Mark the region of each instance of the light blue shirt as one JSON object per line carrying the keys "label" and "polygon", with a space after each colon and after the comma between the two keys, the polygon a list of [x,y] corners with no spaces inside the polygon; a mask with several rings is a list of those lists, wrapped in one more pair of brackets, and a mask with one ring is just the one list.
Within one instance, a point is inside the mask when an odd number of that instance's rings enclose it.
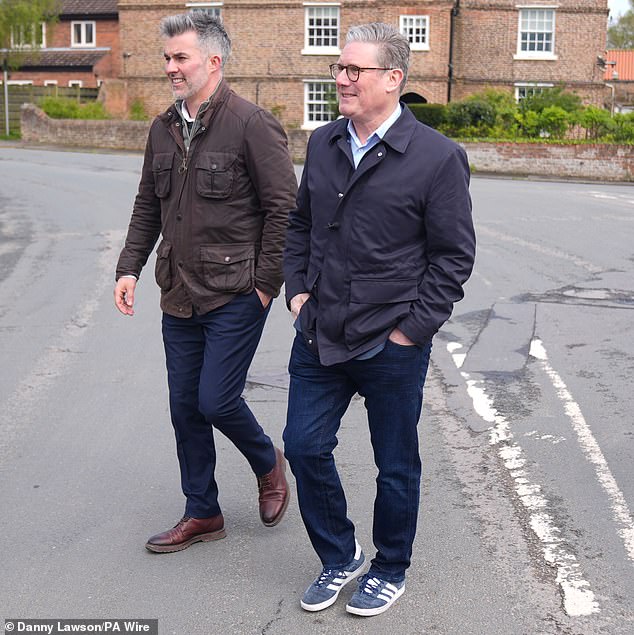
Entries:
{"label": "light blue shirt", "polygon": [[356,169],[364,155],[383,138],[391,126],[395,123],[402,113],[402,107],[399,102],[394,111],[368,138],[365,144],[361,143],[354,128],[352,120],[349,120],[347,128],[349,136],[349,140],[355,167]]}

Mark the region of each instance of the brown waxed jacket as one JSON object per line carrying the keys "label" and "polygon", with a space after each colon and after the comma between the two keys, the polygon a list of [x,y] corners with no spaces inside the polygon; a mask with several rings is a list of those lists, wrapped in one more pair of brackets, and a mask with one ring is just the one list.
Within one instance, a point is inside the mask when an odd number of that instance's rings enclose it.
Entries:
{"label": "brown waxed jacket", "polygon": [[268,112],[236,95],[223,79],[201,120],[187,153],[183,142],[182,120],[174,104],[154,120],[149,133],[141,179],[125,243],[116,268],[116,279],[127,274],[139,275],[160,235],[155,272],[156,280],[161,289],[161,307],[164,312],[177,317],[190,317],[193,309],[201,315],[227,303],[237,294],[249,293],[255,288],[276,297],[283,282],[282,256],[289,211],[294,208],[297,183],[284,132],[277,120]]}

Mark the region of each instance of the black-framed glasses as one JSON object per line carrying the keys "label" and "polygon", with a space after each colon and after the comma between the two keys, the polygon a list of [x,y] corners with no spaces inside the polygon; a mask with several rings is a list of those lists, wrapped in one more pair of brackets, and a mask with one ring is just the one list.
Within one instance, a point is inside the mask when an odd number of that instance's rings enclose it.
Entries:
{"label": "black-framed glasses", "polygon": [[393,70],[392,68],[378,67],[360,67],[356,65],[343,65],[336,63],[329,66],[331,77],[336,80],[339,74],[345,69],[348,79],[352,82],[357,82],[361,72],[372,70],[383,70],[381,71]]}

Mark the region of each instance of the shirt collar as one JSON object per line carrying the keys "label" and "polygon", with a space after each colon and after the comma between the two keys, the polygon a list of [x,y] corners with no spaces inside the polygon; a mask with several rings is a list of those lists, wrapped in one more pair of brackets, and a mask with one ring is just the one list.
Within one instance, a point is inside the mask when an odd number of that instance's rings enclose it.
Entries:
{"label": "shirt collar", "polygon": [[348,120],[347,130],[351,138],[354,142],[356,146],[360,148],[368,144],[375,136],[379,139],[383,139],[383,138],[389,129],[399,118],[402,112],[402,107],[399,101],[393,112],[368,138],[365,144],[361,143],[356,133],[352,120]]}

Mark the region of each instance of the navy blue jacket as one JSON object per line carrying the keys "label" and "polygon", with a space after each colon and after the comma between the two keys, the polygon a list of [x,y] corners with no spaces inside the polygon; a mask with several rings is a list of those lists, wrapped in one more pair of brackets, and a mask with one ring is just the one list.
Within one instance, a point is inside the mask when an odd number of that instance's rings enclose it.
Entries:
{"label": "navy blue jacket", "polygon": [[346,119],[340,119],[317,129],[310,137],[296,208],[291,213],[284,257],[284,268],[287,302],[298,293],[312,293],[300,312],[300,329],[307,343],[318,353],[322,364],[330,365],[351,359],[384,342],[395,326],[419,346],[429,340],[449,317],[454,304],[463,297],[462,287],[474,267],[475,241],[469,191],[469,165],[462,147],[417,121],[406,106],[401,115],[378,144],[367,153],[355,170],[348,139]]}

